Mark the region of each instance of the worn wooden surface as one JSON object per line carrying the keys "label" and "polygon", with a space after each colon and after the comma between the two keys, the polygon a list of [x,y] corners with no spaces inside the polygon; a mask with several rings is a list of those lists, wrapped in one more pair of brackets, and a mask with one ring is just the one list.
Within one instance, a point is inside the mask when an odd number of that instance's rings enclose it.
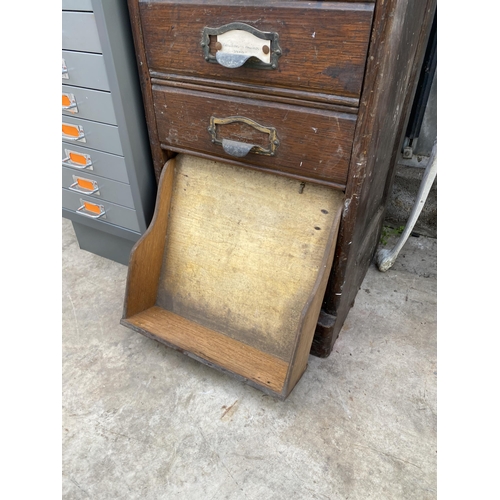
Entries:
{"label": "worn wooden surface", "polygon": [[[236,159],[240,162],[308,177],[345,185],[356,119],[355,115],[280,104],[257,100],[240,98],[155,85],[153,85],[153,95],[159,139],[165,147],[209,154],[219,158]],[[212,116],[219,118],[238,116],[249,118],[263,126],[276,128],[279,144],[273,157],[249,153],[243,158],[235,158],[227,154],[220,145],[211,143],[211,135],[207,130]],[[255,137],[249,126],[232,136],[224,125],[219,127],[218,136],[250,143]],[[256,139],[263,143],[263,138]]]}
{"label": "worn wooden surface", "polygon": [[396,158],[403,139],[436,6],[436,0],[417,2],[406,0],[388,0],[384,2],[377,2],[364,86],[350,164],[345,203],[332,274],[327,290],[323,307],[325,312],[337,317],[331,329],[318,329],[313,344],[312,353],[321,357],[328,356],[352,305],[378,244],[383,223],[387,197],[390,191]]}
{"label": "worn wooden surface", "polygon": [[281,398],[286,397],[296,384],[305,369],[324,290],[331,267],[343,201],[343,192],[310,183],[304,185],[288,178],[201,159],[190,155],[180,155],[170,160],[162,173],[156,209],[151,226],[131,252],[122,324],[221,369],[237,375]]}
{"label": "worn wooden surface", "polygon": [[165,166],[162,178],[162,182],[159,186],[154,214],[150,225],[144,234],[131,250],[125,295],[124,317],[128,317],[138,313],[154,305],[156,300],[158,285],[158,276],[160,272],[163,253],[164,253],[165,235],[167,228],[175,166],[175,159],[171,159]]}
{"label": "worn wooden surface", "polygon": [[271,87],[264,84],[258,85],[243,84],[232,81],[223,81],[204,78],[181,76],[169,73],[150,71],[151,83],[155,84],[214,93],[221,95],[263,100],[277,103],[288,104],[340,112],[358,114],[358,99],[324,93],[313,93],[314,100],[311,99],[311,94],[304,91],[299,91],[292,89]]}
{"label": "worn wooden surface", "polygon": [[146,56],[143,38],[143,26],[141,20],[139,11],[138,0],[128,0],[128,6],[132,32],[136,54],[136,58],[142,93],[147,126],[156,181],[159,182],[161,172],[167,160],[173,156],[172,153],[161,149],[159,142],[152,97],[150,76],[147,64]]}
{"label": "worn wooden surface", "polygon": [[169,346],[186,353],[192,354],[200,360],[221,367],[230,372],[241,376],[280,395],[283,390],[289,364],[282,360],[244,343],[232,339],[220,333],[197,324],[158,306],[154,306],[138,314],[126,319],[123,324],[164,343]]}
{"label": "worn wooden surface", "polygon": [[336,212],[342,204],[343,193],[329,188],[307,184],[300,193],[301,183],[286,178],[178,154],[169,227],[157,302],[159,306],[290,362],[303,309],[316,282]]}
{"label": "worn wooden surface", "polygon": [[[397,152],[402,140],[436,4],[435,0],[412,2],[408,0],[379,0],[375,2],[282,2],[278,1],[230,2],[226,0],[147,1],[129,0],[141,74],[157,175],[165,158],[175,152],[187,152],[237,165],[243,163],[222,153],[213,145],[200,147],[190,128],[182,141],[173,138],[177,130],[163,130],[162,135],[169,138],[162,146],[158,134],[156,116],[163,111],[158,105],[154,115],[152,84],[158,89],[167,89],[174,98],[167,103],[177,108],[181,122],[184,116],[180,100],[191,91],[229,106],[233,102],[265,102],[279,114],[279,107],[300,107],[349,114],[356,121],[359,104],[359,116],[352,141],[347,148],[351,154],[346,177],[344,167],[336,171],[338,164],[315,178],[319,182],[335,177],[331,184],[345,191],[346,196],[333,266],[311,352],[321,358],[329,355],[359,288],[378,243]],[[220,24],[235,21],[246,22],[264,31],[272,31],[276,13],[288,21],[280,32],[280,46],[294,48],[279,58],[279,70],[243,69],[232,70],[201,60],[191,64],[200,52],[201,31],[209,18]],[[305,150],[296,155],[322,157],[316,150],[325,148],[334,158],[339,144],[335,140],[326,146],[308,140],[301,145]],[[307,182],[306,175],[314,175],[314,170],[296,170],[296,165],[281,171],[295,179]],[[362,57],[361,40],[367,30],[371,33],[367,55]],[[308,40],[302,26],[314,25],[322,30],[315,29]],[[269,162],[262,171],[271,171],[278,163]],[[300,118],[296,123],[297,133],[304,135]],[[360,19],[358,27],[342,21]],[[238,106],[233,105],[231,112],[238,115]],[[366,24],[373,12],[373,25]],[[365,71],[360,80],[359,69],[363,67]],[[342,15],[329,17],[334,11]],[[330,81],[324,78],[330,72]],[[311,47],[315,54],[311,60]],[[172,23],[162,23],[171,18]],[[199,106],[204,106],[200,97]]]}
{"label": "worn wooden surface", "polygon": [[324,295],[330,273],[332,267],[338,232],[342,210],[342,203],[339,203],[336,209],[335,217],[332,226],[318,276],[316,282],[310,295],[309,300],[303,310],[299,328],[299,337],[295,344],[295,351],[293,357],[292,368],[289,372],[287,383],[289,387],[293,388],[302,375],[306,368],[313,338],[321,308]]}
{"label": "worn wooden surface", "polygon": [[[258,0],[250,2],[234,2],[227,0],[187,0],[180,2],[173,0],[165,0],[157,2],[139,2],[148,65],[150,70],[229,81],[305,90],[313,100],[315,92],[359,98],[363,77],[373,12],[373,3],[354,3]],[[266,70],[244,67],[229,69],[215,63],[206,62],[201,45],[201,35],[204,27],[216,28],[235,21],[245,23],[263,32],[277,32],[282,53],[276,70]]]}

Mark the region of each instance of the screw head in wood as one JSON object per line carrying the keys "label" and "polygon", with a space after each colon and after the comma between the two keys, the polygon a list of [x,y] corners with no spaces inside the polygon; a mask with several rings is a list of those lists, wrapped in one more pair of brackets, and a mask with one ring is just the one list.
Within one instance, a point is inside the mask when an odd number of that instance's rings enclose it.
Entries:
{"label": "screw head in wood", "polygon": [[220,42],[216,42],[215,46],[216,50],[221,50],[222,48],[222,44]]}
{"label": "screw head in wood", "polygon": [[268,53],[269,55],[270,49],[267,45],[266,45],[265,44],[262,48],[263,53],[267,55]]}

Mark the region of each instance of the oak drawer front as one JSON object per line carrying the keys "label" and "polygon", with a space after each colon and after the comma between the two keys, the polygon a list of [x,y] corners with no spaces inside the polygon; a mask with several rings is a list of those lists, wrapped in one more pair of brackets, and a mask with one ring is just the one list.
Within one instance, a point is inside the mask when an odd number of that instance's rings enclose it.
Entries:
{"label": "oak drawer front", "polygon": [[108,92],[100,91],[65,85],[62,85],[62,114],[114,125],[117,125],[111,94]]}
{"label": "oak drawer front", "polygon": [[84,177],[88,173],[125,183],[129,183],[127,171],[124,157],[79,146],[76,144],[70,144],[62,143],[62,166],[73,169],[75,174],[81,173]]}
{"label": "oak drawer front", "polygon": [[66,50],[73,50],[87,52],[102,53],[95,17],[93,13],[83,12],[62,12],[62,48]]}
{"label": "oak drawer front", "polygon": [[86,196],[78,194],[63,188],[62,191],[62,207],[77,213],[83,218],[88,218],[109,223],[135,231],[140,231],[135,210],[111,203],[106,201],[98,200],[90,196]]}
{"label": "oak drawer front", "polygon": [[62,50],[62,83],[74,86],[100,90],[109,91],[110,89],[103,56],[100,54],[95,54]]}
{"label": "oak drawer front", "polygon": [[[315,109],[298,106],[281,105],[259,100],[231,97],[154,85],[153,98],[160,141],[164,147],[177,151],[198,153],[240,162],[260,167],[345,185],[357,115]],[[245,152],[252,143],[254,148]]]}
{"label": "oak drawer front", "polygon": [[130,208],[134,208],[131,189],[129,185],[94,175],[88,172],[76,172],[72,169],[64,167],[62,169],[62,187],[78,193],[84,196],[90,196],[96,199],[96,203],[100,200],[107,201]]}
{"label": "oak drawer front", "polygon": [[[258,1],[245,5],[227,0],[190,1],[180,3],[173,0],[160,1],[144,1],[140,3],[142,29],[148,64],[150,71],[259,85],[290,88],[303,91],[324,93],[359,98],[362,83],[373,14],[373,4],[355,3],[289,1],[271,3],[266,1]],[[212,47],[208,52],[209,63],[205,59],[205,50],[202,46],[205,28],[216,29],[234,22],[243,23],[264,33],[278,34],[278,41],[280,56],[276,55],[272,45],[269,55],[276,64],[276,69],[264,69],[270,66],[247,67],[258,59],[248,60],[243,66],[234,68],[224,67],[215,60],[215,38],[210,38]]]}
{"label": "oak drawer front", "polygon": [[74,144],[118,155],[123,155],[123,152],[117,126],[104,124],[101,123],[63,115],[62,120],[63,125],[62,142],[69,144]]}

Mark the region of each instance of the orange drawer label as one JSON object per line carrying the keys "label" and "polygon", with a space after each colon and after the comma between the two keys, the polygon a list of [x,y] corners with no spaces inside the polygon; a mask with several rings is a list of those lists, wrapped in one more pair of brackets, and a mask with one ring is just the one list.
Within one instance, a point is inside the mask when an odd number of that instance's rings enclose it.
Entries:
{"label": "orange drawer label", "polygon": [[87,163],[87,158],[83,155],[73,152],[69,152],[69,157],[72,162],[78,164],[82,165],[86,165]]}
{"label": "orange drawer label", "polygon": [[77,126],[70,125],[66,124],[62,124],[62,133],[66,135],[74,137],[78,137],[79,135],[79,131],[77,127]]}
{"label": "orange drawer label", "polygon": [[99,206],[95,204],[86,201],[82,202],[84,203],[85,209],[96,214],[100,214],[101,212],[101,210]]}
{"label": "orange drawer label", "polygon": [[84,189],[91,191],[95,188],[93,182],[86,179],[78,178],[77,177],[76,181],[78,185],[79,186]]}
{"label": "orange drawer label", "polygon": [[62,94],[62,106],[64,106],[66,107],[71,105],[71,100],[69,98],[66,94]]}

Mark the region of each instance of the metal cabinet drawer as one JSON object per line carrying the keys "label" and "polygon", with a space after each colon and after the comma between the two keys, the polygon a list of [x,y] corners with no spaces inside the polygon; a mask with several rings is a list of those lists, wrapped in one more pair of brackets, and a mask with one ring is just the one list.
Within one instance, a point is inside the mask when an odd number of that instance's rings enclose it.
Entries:
{"label": "metal cabinet drawer", "polygon": [[62,0],[62,9],[63,11],[67,10],[72,11],[93,11],[92,7],[91,0]]}
{"label": "metal cabinet drawer", "polygon": [[105,123],[116,125],[117,123],[112,100],[111,94],[107,92],[63,85],[62,88],[62,114]]}
{"label": "metal cabinet drawer", "polygon": [[131,189],[129,185],[94,175],[89,172],[77,172],[71,168],[62,167],[62,187],[70,190],[84,196],[91,196],[96,199],[95,203],[99,203],[99,200],[103,200],[127,207],[134,208]]}
{"label": "metal cabinet drawer", "polygon": [[62,141],[69,144],[75,144],[110,153],[119,155],[123,155],[123,152],[117,126],[104,124],[96,122],[68,116],[63,116],[62,125]]}
{"label": "metal cabinet drawer", "polygon": [[103,56],[100,54],[96,54],[68,51],[62,50],[62,82],[69,85],[99,90],[109,91],[110,87],[107,75]]}
{"label": "metal cabinet drawer", "polygon": [[62,166],[73,169],[75,173],[82,173],[84,176],[88,172],[98,176],[129,184],[129,181],[124,157],[111,154],[79,146],[76,144],[71,144],[62,143]]}
{"label": "metal cabinet drawer", "polygon": [[90,196],[81,195],[63,188],[62,191],[62,207],[79,214],[83,218],[88,218],[109,223],[135,231],[140,232],[136,211],[110,202],[98,200]]}
{"label": "metal cabinet drawer", "polygon": [[68,50],[74,50],[88,52],[101,53],[102,51],[98,33],[94,14],[86,12],[62,12],[62,48]]}

